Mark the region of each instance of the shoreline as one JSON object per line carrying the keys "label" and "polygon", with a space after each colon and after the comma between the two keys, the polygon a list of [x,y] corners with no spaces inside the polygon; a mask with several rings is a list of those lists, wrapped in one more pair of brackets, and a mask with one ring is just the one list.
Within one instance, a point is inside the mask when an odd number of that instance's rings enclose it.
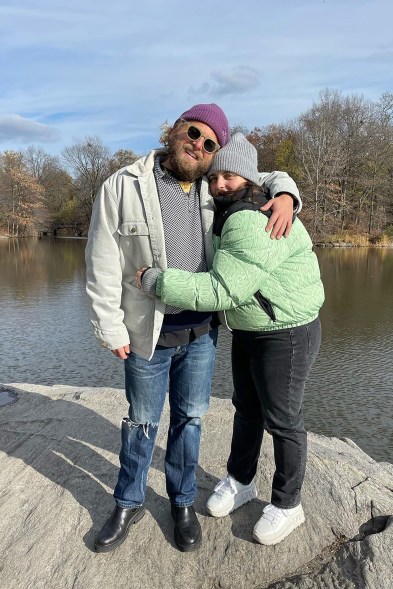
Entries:
{"label": "shoreline", "polygon": [[324,248],[341,248],[345,249],[345,248],[349,249],[366,248],[393,248],[393,243],[385,244],[377,244],[359,245],[345,242],[341,243],[333,243],[329,242],[323,243],[318,242],[314,244],[313,243],[313,247]]}
{"label": "shoreline", "polygon": [[[328,241],[326,242],[317,242],[313,243],[313,247],[318,248],[339,248],[343,249],[370,248],[379,248],[377,249],[386,248],[393,248],[393,243],[379,244],[378,243],[374,244],[356,244],[349,242],[336,242]],[[85,236],[74,236],[62,235],[52,236],[54,235],[42,236],[37,235],[29,236],[14,236],[0,235],[0,239],[63,239],[86,240],[88,239],[87,235]]]}

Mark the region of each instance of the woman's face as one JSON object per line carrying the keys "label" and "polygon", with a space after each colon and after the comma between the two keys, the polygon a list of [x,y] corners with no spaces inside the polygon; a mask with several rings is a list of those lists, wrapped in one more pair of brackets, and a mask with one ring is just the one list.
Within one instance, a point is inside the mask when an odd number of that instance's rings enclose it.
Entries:
{"label": "woman's face", "polygon": [[242,177],[238,175],[231,172],[223,171],[212,173],[209,178],[209,183],[210,191],[213,197],[223,195],[228,192],[232,192],[241,188],[246,185],[247,181]]}

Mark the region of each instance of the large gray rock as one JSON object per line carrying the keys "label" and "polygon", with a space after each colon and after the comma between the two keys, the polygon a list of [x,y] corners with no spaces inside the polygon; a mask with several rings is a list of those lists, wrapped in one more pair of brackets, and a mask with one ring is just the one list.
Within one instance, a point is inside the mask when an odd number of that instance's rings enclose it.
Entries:
{"label": "large gray rock", "polygon": [[232,407],[228,400],[212,398],[210,409],[205,419],[198,476],[199,492],[196,507],[202,525],[204,539],[202,548],[194,553],[180,553],[172,542],[173,525],[166,495],[163,467],[168,412],[165,408],[149,479],[146,504],[147,514],[131,531],[126,541],[113,553],[97,554],[93,551],[94,538],[113,506],[111,492],[117,479],[120,421],[127,409],[122,391],[111,389],[82,389],[60,386],[52,387],[21,384],[12,387],[20,395],[17,403],[0,408],[0,585],[2,589],[123,589],[176,589],[349,588],[390,589],[393,585],[393,466],[388,463],[376,463],[349,440],[332,439],[309,434],[309,456],[303,495],[306,522],[278,546],[266,547],[252,542],[252,529],[269,497],[273,472],[272,443],[269,434],[265,437],[256,484],[260,497],[222,520],[208,517],[204,509],[205,501],[218,480],[224,473],[231,435]]}

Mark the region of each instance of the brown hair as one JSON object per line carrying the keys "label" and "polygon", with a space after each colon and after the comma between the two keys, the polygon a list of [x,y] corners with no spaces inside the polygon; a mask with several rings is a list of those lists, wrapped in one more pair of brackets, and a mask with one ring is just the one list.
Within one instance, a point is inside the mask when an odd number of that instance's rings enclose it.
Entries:
{"label": "brown hair", "polygon": [[247,179],[245,184],[235,190],[225,193],[225,197],[230,199],[234,201],[238,200],[238,194],[243,191],[247,190],[247,197],[251,200],[249,201],[255,204],[259,204],[257,200],[255,200],[258,195],[260,195],[262,188],[256,184],[248,180]]}
{"label": "brown hair", "polygon": [[166,147],[168,146],[171,132],[179,126],[183,124],[185,121],[181,119],[180,119],[173,125],[169,125],[167,120],[160,127],[162,132],[160,137],[159,142]]}

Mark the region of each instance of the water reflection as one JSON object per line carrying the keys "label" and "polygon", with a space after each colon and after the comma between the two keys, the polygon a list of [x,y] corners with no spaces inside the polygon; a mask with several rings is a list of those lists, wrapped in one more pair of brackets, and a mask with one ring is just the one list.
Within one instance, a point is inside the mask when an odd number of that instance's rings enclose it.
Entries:
{"label": "water reflection", "polygon": [[[351,438],[376,459],[393,461],[393,398],[392,394],[393,318],[391,299],[393,287],[393,249],[322,249],[317,251],[326,292],[326,301],[321,313],[323,336],[321,351],[307,386],[305,402],[305,413],[308,429],[323,434]],[[88,304],[85,296],[84,241],[72,239],[0,239],[0,322],[2,336],[0,340],[0,383],[28,382],[48,385],[65,384],[80,386],[98,386],[123,387],[123,364],[106,350],[100,348],[90,326]],[[232,391],[230,372],[230,334],[222,330],[220,334],[213,388],[213,395],[230,398]]]}
{"label": "water reflection", "polygon": [[380,327],[384,333],[389,333],[389,329],[386,330],[386,323],[392,327],[393,319],[391,300],[391,290],[393,286],[393,250],[386,248],[374,249],[360,248],[345,250],[336,249],[317,251],[327,297],[322,313],[325,320],[324,327],[329,329],[332,323],[342,334],[355,328],[357,337],[366,342],[372,334],[379,334]]}
{"label": "water reflection", "polygon": [[[53,291],[61,289],[63,285],[72,283],[75,276],[84,274],[84,241],[82,248],[80,241],[69,239],[0,239],[0,258],[2,282],[0,301],[8,295],[12,295],[17,299],[24,300],[38,297],[38,295],[43,294],[49,289]],[[7,287],[11,290],[6,292]]]}

